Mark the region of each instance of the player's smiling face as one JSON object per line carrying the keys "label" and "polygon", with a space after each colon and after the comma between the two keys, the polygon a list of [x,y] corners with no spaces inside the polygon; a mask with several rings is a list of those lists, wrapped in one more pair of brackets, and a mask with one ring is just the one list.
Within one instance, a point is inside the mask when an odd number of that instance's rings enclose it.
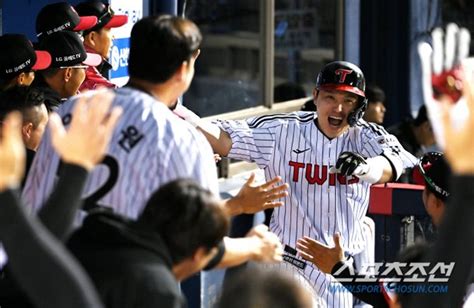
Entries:
{"label": "player's smiling face", "polygon": [[318,116],[317,118],[318,126],[327,137],[331,138],[335,138],[339,136],[347,130],[349,126],[347,119],[348,115],[357,107],[358,101],[357,95],[348,92],[336,90],[321,90],[318,92],[315,88],[313,95],[316,97],[315,102]]}

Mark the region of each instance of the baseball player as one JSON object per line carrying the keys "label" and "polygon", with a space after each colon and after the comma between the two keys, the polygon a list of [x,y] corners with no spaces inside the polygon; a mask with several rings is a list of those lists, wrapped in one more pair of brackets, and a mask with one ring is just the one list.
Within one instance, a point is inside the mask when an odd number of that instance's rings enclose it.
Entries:
{"label": "baseball player", "polygon": [[317,112],[299,112],[261,116],[241,121],[218,121],[214,125],[204,122],[184,107],[178,107],[176,111],[189,122],[201,128],[217,153],[224,156],[256,162],[260,168],[264,169],[266,178],[280,176],[290,185],[289,194],[284,200],[286,206],[275,209],[270,224],[270,229],[277,234],[286,246],[285,264],[277,265],[295,272],[302,282],[314,289],[315,301],[329,307],[352,307],[352,296],[347,292],[331,292],[331,278],[299,257],[295,248],[298,239],[307,236],[333,247],[333,234],[339,231],[341,244],[350,256],[362,251],[365,245],[362,233],[363,226],[362,219],[367,211],[371,184],[386,182],[398,178],[406,167],[412,167],[417,163],[416,158],[404,150],[395,137],[387,133],[383,127],[373,123],[368,123],[361,119],[367,104],[364,92],[365,80],[362,71],[356,66],[348,62],[338,61],[327,64],[319,73],[313,94]]}

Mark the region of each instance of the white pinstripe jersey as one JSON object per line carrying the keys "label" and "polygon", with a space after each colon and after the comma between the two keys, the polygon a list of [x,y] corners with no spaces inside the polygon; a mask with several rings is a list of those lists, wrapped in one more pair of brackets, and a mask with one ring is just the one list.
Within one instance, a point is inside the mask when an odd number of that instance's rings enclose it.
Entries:
{"label": "white pinstripe jersey", "polygon": [[[99,193],[99,204],[111,207],[118,213],[135,218],[141,213],[150,195],[163,184],[178,178],[192,178],[218,196],[217,175],[211,147],[203,135],[186,122],[175,115],[163,104],[144,92],[129,88],[116,89],[113,106],[122,106],[124,112],[116,127],[108,149],[109,163],[97,166],[89,176],[84,192],[84,196],[89,196],[103,187],[107,180],[115,177],[117,181]],[[31,168],[23,193],[23,198],[27,206],[37,211],[51,191],[54,184],[59,163],[59,157],[52,148],[50,134],[46,131]],[[64,122],[67,122],[75,102],[74,98],[61,106],[58,111]],[[115,169],[117,175],[113,175]]]}
{"label": "white pinstripe jersey", "polygon": [[[284,244],[295,247],[297,239],[308,236],[333,247],[333,234],[338,231],[341,235],[341,243],[345,251],[351,254],[359,253],[365,246],[362,235],[362,219],[366,214],[368,207],[370,184],[352,176],[346,177],[339,175],[329,174],[329,168],[335,164],[341,152],[348,151],[359,153],[367,157],[382,155],[389,159],[399,177],[405,167],[411,167],[417,162],[416,158],[404,150],[395,137],[387,133],[383,127],[360,120],[356,126],[350,128],[340,136],[331,140],[326,137],[315,125],[316,114],[311,112],[297,112],[288,114],[279,114],[257,117],[242,121],[218,121],[217,124],[229,134],[233,143],[229,157],[255,162],[263,169],[267,180],[279,175],[289,186],[289,194],[284,201],[285,205],[274,210],[270,225],[271,230],[277,234]],[[314,267],[307,266],[304,274],[313,282],[319,279],[313,275]],[[320,273],[317,269],[316,274]]]}

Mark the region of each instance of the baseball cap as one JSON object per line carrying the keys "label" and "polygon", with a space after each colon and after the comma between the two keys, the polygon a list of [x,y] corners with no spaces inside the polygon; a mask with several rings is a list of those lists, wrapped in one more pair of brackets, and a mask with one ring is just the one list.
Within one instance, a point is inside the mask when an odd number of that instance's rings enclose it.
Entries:
{"label": "baseball cap", "polygon": [[80,64],[84,64],[90,66],[98,66],[102,61],[101,56],[96,54],[86,52],[80,37],[77,33],[69,31],[60,31],[47,36],[40,42],[40,47],[50,53],[52,58],[51,67],[56,68],[74,66]]}
{"label": "baseball cap", "polygon": [[420,184],[425,186],[432,192],[442,200],[446,200],[450,196],[448,183],[449,175],[451,174],[449,166],[443,156],[443,153],[437,152],[428,152],[421,157],[416,168],[414,169],[413,178],[416,184]]}
{"label": "baseball cap", "polygon": [[87,30],[90,31],[94,31],[99,30],[103,28],[116,28],[122,26],[128,22],[128,15],[116,15],[109,4],[105,4],[99,0],[83,1],[74,7],[80,16],[93,16],[97,17],[97,24],[93,27]]}
{"label": "baseball cap", "polygon": [[56,32],[65,30],[74,31],[83,31],[91,28],[97,24],[97,16],[79,16],[75,9],[69,4],[65,2],[59,2],[57,3],[49,4],[42,8],[37,17],[36,22],[36,28],[37,36],[41,38]]}
{"label": "baseball cap", "polygon": [[0,37],[0,50],[2,51],[2,55],[0,58],[0,78],[6,78],[13,77],[23,72],[27,72],[33,70],[40,70],[48,68],[51,63],[51,56],[47,51],[39,50],[34,50],[32,43],[24,35],[18,34],[6,34]]}

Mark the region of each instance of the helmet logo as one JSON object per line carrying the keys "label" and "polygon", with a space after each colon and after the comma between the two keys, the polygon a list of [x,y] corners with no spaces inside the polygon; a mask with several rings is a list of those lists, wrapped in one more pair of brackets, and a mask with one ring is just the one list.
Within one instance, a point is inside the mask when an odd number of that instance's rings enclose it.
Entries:
{"label": "helmet logo", "polygon": [[339,83],[344,83],[347,75],[352,73],[353,71],[354,70],[344,69],[337,69],[336,71],[335,69],[335,74],[339,76]]}

